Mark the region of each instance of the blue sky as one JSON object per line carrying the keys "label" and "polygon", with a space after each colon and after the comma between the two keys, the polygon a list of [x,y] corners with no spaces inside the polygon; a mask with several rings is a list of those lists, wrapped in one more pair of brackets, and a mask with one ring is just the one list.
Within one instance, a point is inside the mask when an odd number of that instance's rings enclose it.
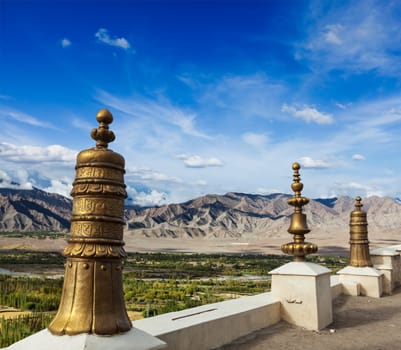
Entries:
{"label": "blue sky", "polygon": [[100,108],[108,108],[114,114],[113,130],[118,138],[109,146],[126,158],[128,193],[135,204],[146,205],[180,202],[209,193],[223,194],[230,191],[252,193],[290,192],[292,161],[300,162],[305,195],[312,198],[346,195],[372,195],[401,196],[401,3],[397,1],[168,1],[59,1],[39,1],[0,0],[0,169],[1,187],[35,187],[68,195],[73,180],[76,152],[94,145],[88,134],[96,124],[95,115]]}

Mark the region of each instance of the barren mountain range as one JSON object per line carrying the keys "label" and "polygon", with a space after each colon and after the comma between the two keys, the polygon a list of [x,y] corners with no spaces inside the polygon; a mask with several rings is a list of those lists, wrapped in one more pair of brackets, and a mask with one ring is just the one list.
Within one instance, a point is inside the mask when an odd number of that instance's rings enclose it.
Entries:
{"label": "barren mountain range", "polygon": [[[259,195],[236,193],[228,193],[224,195],[208,195],[180,204],[174,204],[144,209],[127,209],[127,225],[129,230],[135,229],[135,236],[157,237],[204,238],[231,238],[258,239],[288,235],[287,231],[293,209],[286,203],[290,195],[282,194]],[[333,233],[337,231],[348,232],[348,228],[350,212],[354,209],[355,199],[348,197],[311,200],[309,204],[304,207],[304,211],[307,215],[309,229]],[[401,230],[401,205],[396,200],[386,197],[371,197],[363,199],[364,209],[368,214],[369,232],[376,233],[392,230]]]}
{"label": "barren mountain range", "polygon": [[[159,238],[174,238],[189,239],[193,238],[218,239],[259,239],[286,235],[290,216],[294,209],[287,204],[288,195],[282,194],[260,195],[237,193],[228,193],[224,195],[207,195],[179,204],[171,204],[158,207],[142,208],[126,206],[125,214],[129,236]],[[72,205],[71,199],[55,194],[51,194],[38,189],[26,190],[0,189],[0,231],[68,231]],[[309,204],[304,207],[304,211],[307,215],[309,227],[314,231],[327,232],[348,231],[349,214],[354,208],[354,199],[347,197],[311,200]],[[368,212],[369,232],[377,235],[387,231],[401,231],[401,204],[396,200],[386,197],[368,197],[363,200],[364,210]]]}
{"label": "barren mountain range", "polygon": [[0,231],[38,231],[42,230],[47,231],[68,231],[70,226],[69,220],[71,214],[72,204],[72,200],[57,194],[48,193],[44,191],[35,188],[31,190],[7,189],[3,187],[0,191]]}

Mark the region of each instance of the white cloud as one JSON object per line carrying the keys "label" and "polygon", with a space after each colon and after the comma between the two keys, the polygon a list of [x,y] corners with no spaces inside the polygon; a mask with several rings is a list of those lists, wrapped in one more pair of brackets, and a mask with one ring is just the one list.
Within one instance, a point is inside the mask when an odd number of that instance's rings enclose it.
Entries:
{"label": "white cloud", "polygon": [[18,169],[20,170],[17,170],[15,176],[12,176],[8,173],[0,170],[0,188],[22,189],[29,190],[33,188],[33,184],[32,183],[29,179],[28,172],[22,169]]}
{"label": "white cloud", "polygon": [[332,167],[333,165],[328,162],[328,161],[320,159],[315,159],[305,156],[307,157],[301,157],[299,160],[300,164],[305,168],[320,169],[326,169]]}
{"label": "white cloud", "polygon": [[138,205],[143,207],[146,206],[156,206],[166,204],[166,200],[167,194],[163,192],[160,192],[156,190],[151,190],[148,192],[140,191],[138,192],[135,188],[127,186],[127,192],[129,197],[132,201],[133,204]]}
{"label": "white cloud", "polygon": [[355,154],[352,156],[352,160],[359,161],[365,160],[366,159],[363,155],[359,154]]}
{"label": "white cloud", "polygon": [[281,110],[283,112],[291,114],[295,117],[302,119],[308,122],[314,122],[320,124],[331,124],[333,121],[333,117],[329,114],[327,114],[320,112],[316,109],[312,107],[307,106],[303,106],[303,108],[297,108],[293,106],[290,106],[286,104],[283,104]]}
{"label": "white cloud", "polygon": [[72,183],[71,179],[58,180],[56,179],[52,179],[50,180],[51,184],[49,187],[44,188],[44,191],[46,191],[50,193],[57,193],[62,195],[66,197],[70,197],[70,193],[72,188]]}
{"label": "white cloud", "polygon": [[125,50],[127,50],[131,48],[131,46],[127,39],[123,37],[119,38],[115,37],[112,38],[109,33],[107,29],[103,28],[100,28],[95,34],[95,36],[99,41],[108,45],[121,48]]}
{"label": "white cloud", "polygon": [[263,148],[266,144],[268,140],[268,137],[264,134],[258,133],[249,132],[245,133],[241,136],[242,140],[248,144],[257,148]]}
{"label": "white cloud", "polygon": [[64,48],[68,47],[72,45],[72,42],[67,38],[63,38],[60,42],[61,46]]}
{"label": "white cloud", "polygon": [[183,160],[184,163],[186,167],[193,168],[203,168],[210,167],[223,166],[223,162],[220,159],[216,158],[203,158],[197,155],[185,154],[180,154],[182,155],[177,155],[177,158]]}
{"label": "white cloud", "polygon": [[377,188],[370,185],[365,184],[353,181],[349,182],[340,182],[336,183],[331,190],[331,197],[348,196],[354,197],[358,195],[362,197],[377,196],[382,196],[384,195],[383,191]]}
{"label": "white cloud", "polygon": [[77,151],[58,145],[52,145],[45,147],[27,145],[19,146],[12,144],[2,142],[4,143],[0,143],[0,159],[2,159],[14,162],[29,162],[27,163],[36,162],[74,162],[76,157]]}
{"label": "white cloud", "polygon": [[28,182],[29,183],[25,182],[21,187],[21,183],[14,180],[12,178],[9,174],[1,170],[0,171],[0,188],[22,189],[32,189],[32,183]]}

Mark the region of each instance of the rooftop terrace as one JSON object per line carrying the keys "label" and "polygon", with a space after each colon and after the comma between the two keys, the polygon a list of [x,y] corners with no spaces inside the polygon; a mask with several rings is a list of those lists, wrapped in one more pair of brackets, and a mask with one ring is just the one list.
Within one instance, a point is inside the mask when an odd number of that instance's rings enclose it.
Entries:
{"label": "rooftop terrace", "polygon": [[282,321],[273,326],[254,332],[218,349],[225,350],[233,349],[240,350],[285,349],[298,350],[316,349],[335,350],[339,349],[366,350],[399,350],[401,346],[401,334],[398,329],[401,322],[401,289],[397,288],[393,295],[380,298],[375,298],[359,296],[357,297],[341,295],[333,301],[334,322],[327,328],[321,331],[309,331]]}

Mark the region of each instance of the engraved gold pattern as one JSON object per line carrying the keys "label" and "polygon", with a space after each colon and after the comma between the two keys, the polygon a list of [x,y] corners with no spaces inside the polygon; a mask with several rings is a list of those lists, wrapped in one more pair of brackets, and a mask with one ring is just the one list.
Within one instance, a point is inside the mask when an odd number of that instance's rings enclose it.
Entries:
{"label": "engraved gold pattern", "polygon": [[96,222],[96,217],[92,217],[89,221],[71,221],[71,232],[79,232],[81,236],[89,237],[110,238],[121,240],[123,239],[123,224],[117,226],[115,222],[108,222],[105,220],[101,220],[101,222]]}
{"label": "engraved gold pattern", "polygon": [[[77,167],[76,171],[76,175],[78,179],[91,178],[97,178],[113,180],[118,181],[122,181],[122,178],[121,173],[117,173],[116,174],[115,169],[109,168],[97,168],[90,165],[88,165],[81,167]],[[99,166],[99,164],[96,165]]]}
{"label": "engraved gold pattern", "polygon": [[124,212],[124,202],[119,199],[106,197],[101,202],[98,197],[83,196],[75,199],[73,205],[73,213],[77,215],[83,215],[87,214],[94,215],[99,215],[106,214],[110,216],[121,217]]}

